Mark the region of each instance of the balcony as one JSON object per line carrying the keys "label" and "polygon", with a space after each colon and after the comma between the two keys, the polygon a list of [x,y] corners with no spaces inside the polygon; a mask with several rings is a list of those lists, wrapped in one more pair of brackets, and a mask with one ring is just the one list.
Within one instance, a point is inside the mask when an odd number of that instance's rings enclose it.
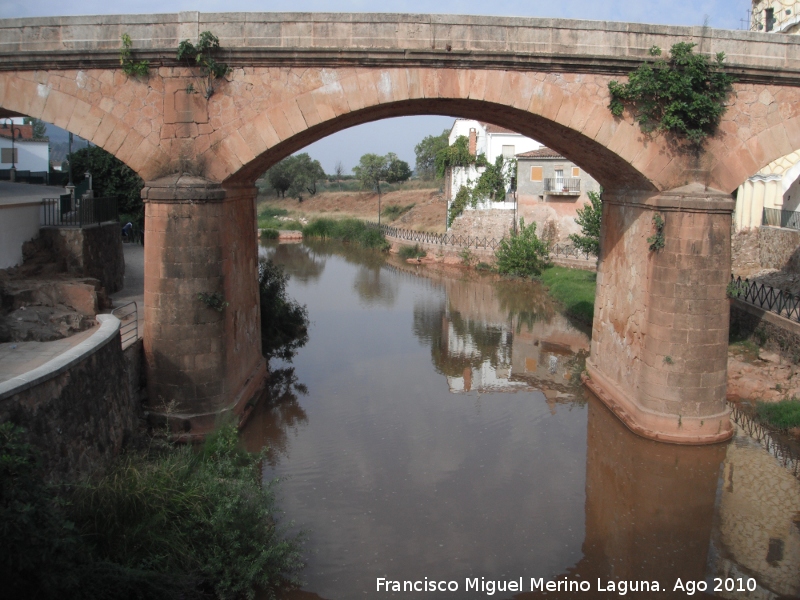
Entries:
{"label": "balcony", "polygon": [[577,196],[581,194],[581,178],[544,178],[544,192],[549,195]]}

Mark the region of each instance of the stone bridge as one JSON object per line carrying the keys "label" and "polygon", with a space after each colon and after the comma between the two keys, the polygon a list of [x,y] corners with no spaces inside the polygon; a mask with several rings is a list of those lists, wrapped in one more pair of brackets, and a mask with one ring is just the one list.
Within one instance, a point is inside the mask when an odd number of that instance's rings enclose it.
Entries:
{"label": "stone bridge", "polygon": [[[173,400],[187,430],[203,431],[218,410],[241,410],[262,382],[267,368],[260,353],[254,180],[269,166],[312,142],[347,127],[388,117],[434,114],[475,118],[508,127],[552,147],[591,173],[605,187],[602,243],[588,384],[633,431],[652,439],[691,444],[721,442],[732,435],[725,404],[728,322],[725,288],[730,271],[731,192],[753,173],[778,158],[800,148],[800,46],[791,37],[737,31],[564,20],[383,14],[186,13],[177,14],[16,19],[0,20],[0,109],[6,114],[28,115],[62,127],[104,148],[135,169],[146,181],[145,345],[151,405]],[[637,67],[653,45],[666,49],[678,41],[693,41],[703,53],[725,52],[730,71],[738,77],[718,134],[699,156],[681,154],[661,136],[644,136],[630,118],[616,119],[609,113],[607,83]],[[176,61],[177,44],[207,30],[218,36],[231,71],[207,99],[198,70]],[[151,61],[148,77],[128,77],[120,69],[119,50],[124,32],[132,38],[134,59]],[[666,246],[657,253],[648,249],[655,213],[664,216]],[[220,313],[199,302],[198,293],[221,293],[229,304]]]}

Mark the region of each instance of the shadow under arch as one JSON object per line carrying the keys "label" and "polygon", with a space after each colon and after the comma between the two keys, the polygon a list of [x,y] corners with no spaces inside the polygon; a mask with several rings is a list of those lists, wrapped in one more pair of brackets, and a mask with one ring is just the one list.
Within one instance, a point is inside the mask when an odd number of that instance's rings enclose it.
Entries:
{"label": "shadow under arch", "polygon": [[307,128],[286,139],[263,152],[223,182],[223,186],[252,184],[271,166],[302,148],[339,131],[359,125],[384,119],[407,116],[440,115],[480,120],[504,127],[536,140],[557,151],[591,174],[606,189],[632,189],[655,192],[657,188],[646,176],[618,154],[584,134],[545,117],[507,105],[483,100],[448,98],[420,98],[380,104],[349,112]]}

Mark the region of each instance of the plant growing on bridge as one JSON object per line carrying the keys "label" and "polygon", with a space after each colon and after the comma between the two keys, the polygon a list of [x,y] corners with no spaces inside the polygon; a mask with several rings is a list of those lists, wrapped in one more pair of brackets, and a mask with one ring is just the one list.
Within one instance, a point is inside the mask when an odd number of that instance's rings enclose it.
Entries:
{"label": "plant growing on bridge", "polygon": [[[231,71],[230,67],[225,63],[217,62],[215,56],[220,49],[219,39],[209,31],[205,31],[200,34],[197,46],[193,45],[189,40],[184,40],[178,45],[177,54],[178,60],[185,60],[190,66],[193,64],[200,67],[201,75],[203,79],[203,92],[206,99],[210,98],[215,91],[214,80],[223,77]],[[187,88],[187,94],[195,91],[192,83]]]}
{"label": "plant growing on bridge", "polygon": [[663,218],[659,213],[655,213],[652,219],[652,222],[656,232],[651,236],[647,238],[650,250],[656,252],[664,248],[665,244],[665,237],[663,231],[665,226],[665,222]]}
{"label": "plant growing on bridge", "polygon": [[[722,70],[725,57],[724,53],[717,53],[713,60],[693,52],[694,43],[681,42],[672,46],[669,59],[660,58],[651,64],[645,63],[629,75],[628,83],[623,84],[612,80],[608,85],[611,96],[609,107],[614,116],[622,116],[626,105],[633,107],[634,117],[644,132],[664,131],[688,141],[689,145],[698,148],[705,142],[706,138],[714,134],[726,109],[725,101],[735,79]],[[649,51],[653,57],[661,56],[661,49],[655,46]]]}
{"label": "plant growing on bridge", "polygon": [[224,296],[219,292],[200,292],[198,295],[198,299],[212,309],[218,312],[222,312],[229,304],[229,302],[225,301]]}
{"label": "plant growing on bridge", "polygon": [[602,204],[601,193],[595,192],[588,192],[590,203],[586,205],[581,209],[577,209],[576,223],[581,227],[581,234],[570,234],[569,238],[581,251],[586,252],[595,256],[599,256],[600,248],[600,236],[602,212]]}
{"label": "plant growing on bridge", "polygon": [[132,41],[130,37],[127,33],[123,33],[121,37],[122,43],[119,53],[121,65],[124,73],[130,76],[135,76],[146,77],[149,73],[149,61],[134,61],[132,57]]}

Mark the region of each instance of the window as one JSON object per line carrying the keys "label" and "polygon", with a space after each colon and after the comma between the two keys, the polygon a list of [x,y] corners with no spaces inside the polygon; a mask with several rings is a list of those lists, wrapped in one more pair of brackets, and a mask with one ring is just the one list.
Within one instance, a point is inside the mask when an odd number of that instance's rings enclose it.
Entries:
{"label": "window", "polygon": [[774,30],[774,25],[776,20],[774,16],[774,8],[767,8],[765,11],[765,23],[767,32]]}
{"label": "window", "polygon": [[564,173],[563,168],[559,167],[555,169],[555,175],[556,183],[562,185],[563,185],[564,177]]}
{"label": "window", "polygon": [[18,148],[13,148],[13,159],[12,156],[12,148],[3,148],[0,152],[0,162],[12,164],[18,162]]}
{"label": "window", "polygon": [[572,176],[573,178],[577,178],[580,177],[580,168],[576,167],[572,167]]}
{"label": "window", "polygon": [[532,166],[531,171],[530,180],[533,182],[539,182],[543,181],[543,167],[539,166]]}
{"label": "window", "polygon": [[515,145],[502,145],[502,154],[505,159],[512,159],[515,155]]}

